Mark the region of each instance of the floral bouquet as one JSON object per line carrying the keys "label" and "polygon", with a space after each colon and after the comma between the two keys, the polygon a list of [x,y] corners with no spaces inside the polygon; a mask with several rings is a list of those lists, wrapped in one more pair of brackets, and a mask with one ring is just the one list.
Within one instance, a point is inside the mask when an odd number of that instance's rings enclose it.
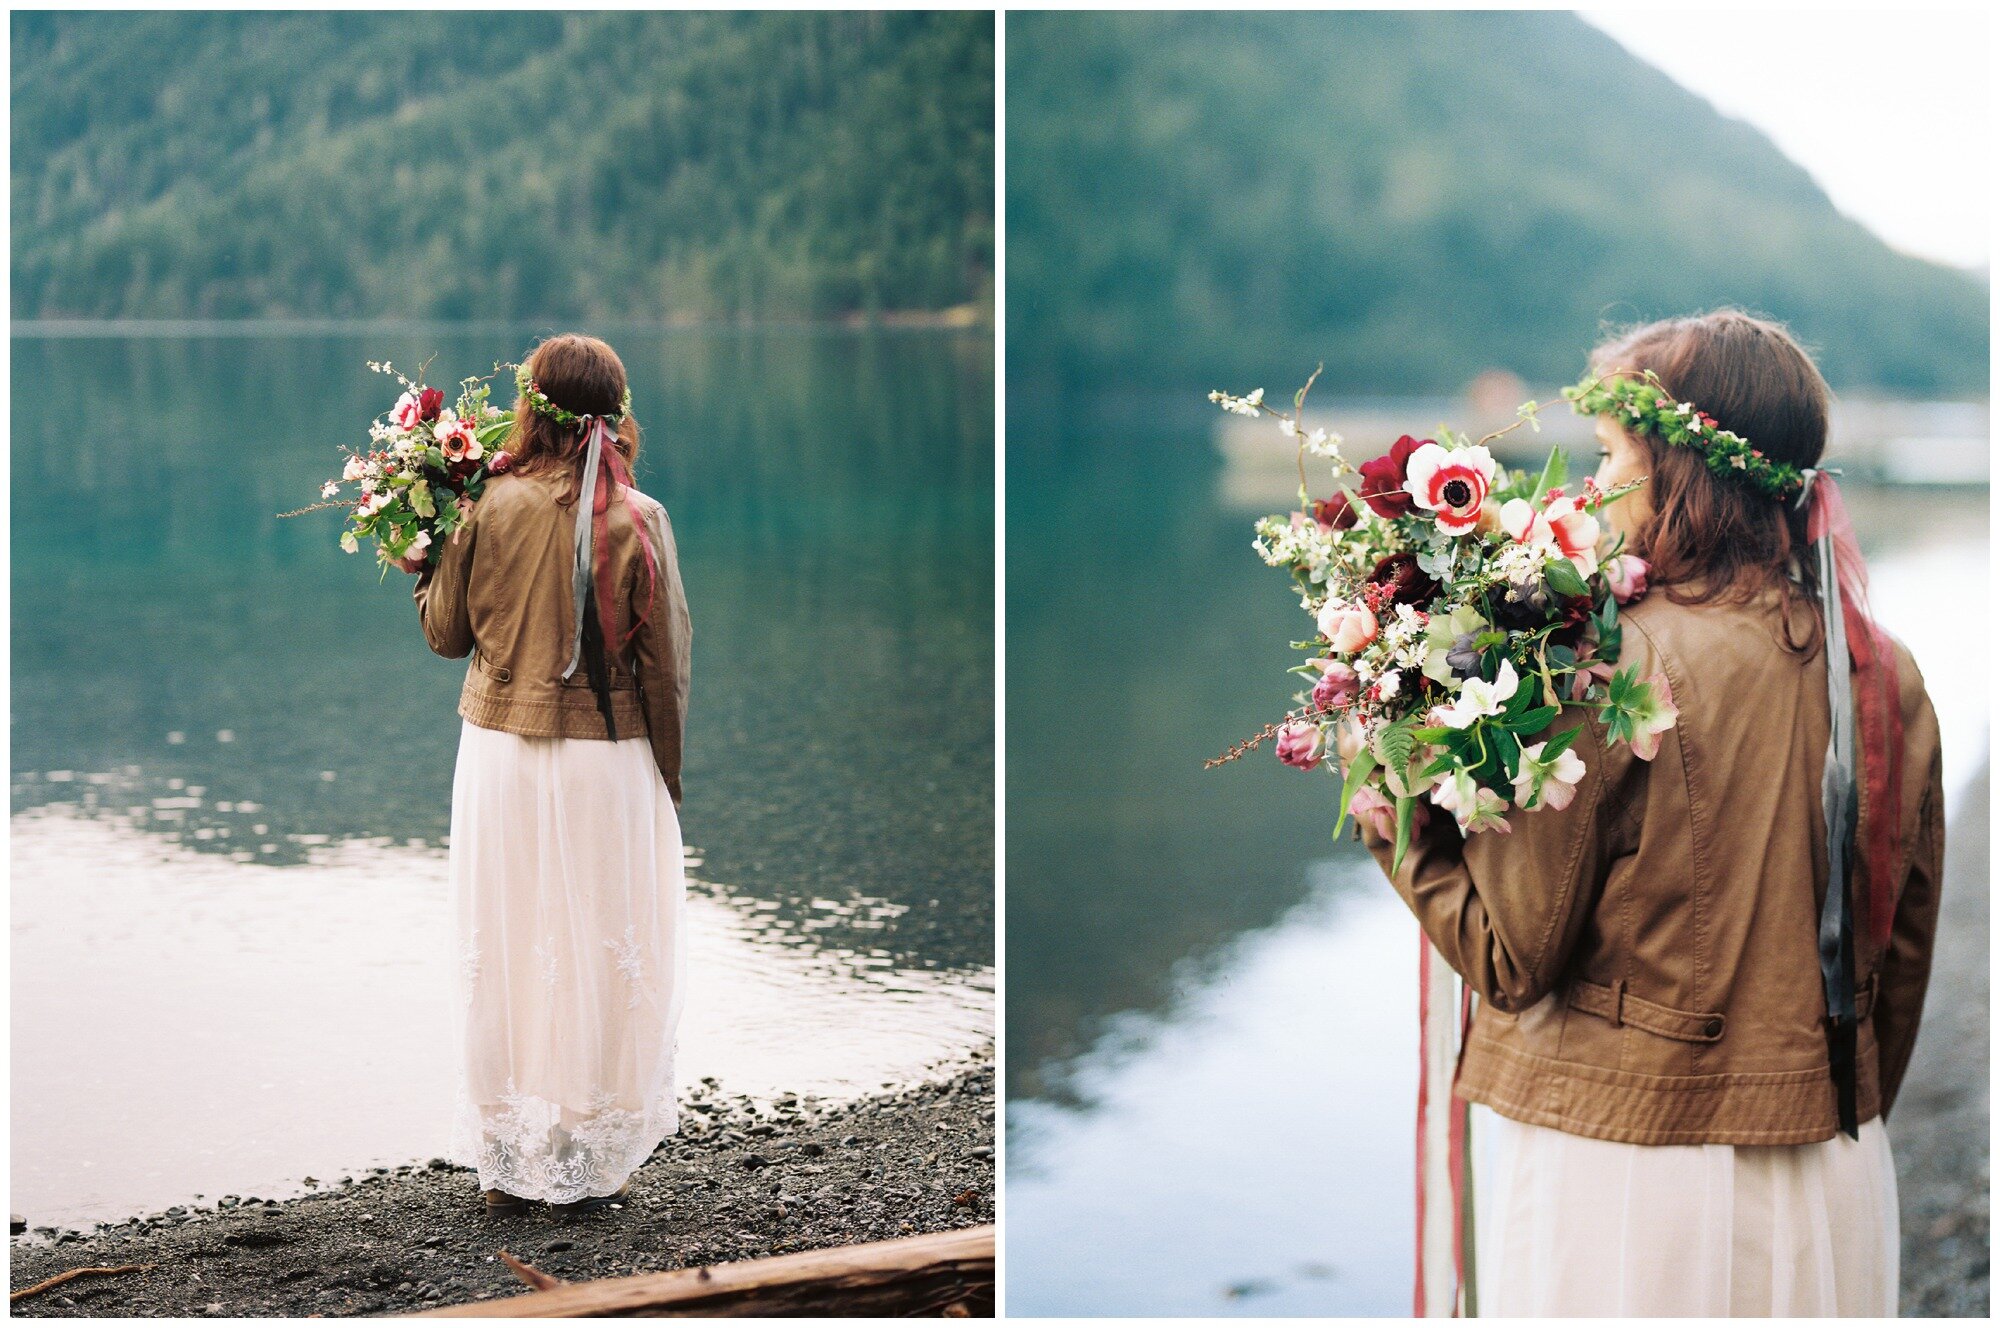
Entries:
{"label": "floral bouquet", "polygon": [[[511,459],[500,449],[512,431],[512,418],[489,402],[490,386],[484,378],[464,378],[455,405],[445,406],[444,392],[421,382],[428,360],[414,381],[395,370],[389,362],[369,362],[370,369],[396,378],[404,390],[389,411],[369,426],[370,449],[350,450],[340,478],[322,485],[322,501],[282,516],[346,507],[351,514],[339,542],[345,552],[357,552],[362,538],[373,540],[384,575],[391,566],[418,572],[435,559],[442,544],[467,523],[490,475],[505,472]],[[350,503],[337,498],[344,483],[359,484],[358,497]]]}
{"label": "floral bouquet", "polygon": [[[1567,807],[1586,768],[1573,748],[1582,726],[1551,732],[1564,704],[1594,709],[1610,743],[1625,742],[1649,760],[1677,716],[1666,677],[1620,668],[1619,607],[1645,593],[1647,566],[1614,543],[1600,555],[1600,511],[1639,485],[1603,489],[1588,477],[1572,492],[1559,449],[1536,477],[1499,467],[1485,445],[1526,423],[1539,428],[1537,402],[1524,404],[1515,423],[1475,442],[1440,427],[1437,439],[1400,438],[1387,454],[1352,469],[1340,456],[1341,439],[1302,423],[1310,378],[1287,414],[1264,404],[1262,389],[1241,398],[1214,391],[1209,398],[1236,415],[1276,417],[1299,451],[1299,512],[1260,520],[1253,545],[1267,564],[1287,570],[1317,630],[1294,646],[1312,657],[1290,670],[1311,682],[1286,717],[1207,764],[1231,762],[1272,737],[1281,762],[1344,774],[1335,837],[1351,811],[1395,845],[1395,867],[1432,805],[1452,814],[1461,833],[1509,832],[1508,811]],[[1313,501],[1306,484],[1307,455],[1330,459],[1337,488],[1329,498]]]}

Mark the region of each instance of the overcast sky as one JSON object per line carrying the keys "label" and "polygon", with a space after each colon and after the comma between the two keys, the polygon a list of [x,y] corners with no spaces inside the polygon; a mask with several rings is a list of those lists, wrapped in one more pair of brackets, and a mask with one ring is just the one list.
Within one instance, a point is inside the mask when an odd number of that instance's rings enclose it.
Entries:
{"label": "overcast sky", "polygon": [[1990,41],[1986,16],[1965,10],[1758,10],[1741,7],[1733,10],[1584,10],[1584,17],[1729,115],[1749,121],[1813,175],[1840,209],[1904,251],[1970,268],[1989,264],[1989,206],[1992,144],[1988,96]]}

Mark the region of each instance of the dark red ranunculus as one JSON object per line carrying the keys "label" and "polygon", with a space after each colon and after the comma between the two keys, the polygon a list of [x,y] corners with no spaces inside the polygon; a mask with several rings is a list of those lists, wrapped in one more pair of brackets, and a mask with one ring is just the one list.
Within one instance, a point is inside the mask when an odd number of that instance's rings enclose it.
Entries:
{"label": "dark red ranunculus", "polygon": [[1392,601],[1420,607],[1435,597],[1440,588],[1439,583],[1422,570],[1413,554],[1401,552],[1382,558],[1370,573],[1367,583],[1384,587],[1389,591]]}
{"label": "dark red ranunculus", "polygon": [[1378,516],[1389,518],[1405,515],[1412,510],[1414,499],[1404,489],[1409,457],[1419,448],[1434,440],[1417,440],[1405,435],[1398,439],[1387,454],[1364,463],[1359,468],[1362,479],[1358,494]]}
{"label": "dark red ranunculus", "polygon": [[1312,501],[1312,514],[1319,525],[1335,530],[1344,530],[1353,526],[1358,518],[1352,507],[1349,495],[1343,490],[1330,499]]}
{"label": "dark red ranunculus", "polygon": [[426,387],[421,391],[419,399],[420,419],[424,421],[435,420],[440,414],[444,401],[444,393],[439,389]]}

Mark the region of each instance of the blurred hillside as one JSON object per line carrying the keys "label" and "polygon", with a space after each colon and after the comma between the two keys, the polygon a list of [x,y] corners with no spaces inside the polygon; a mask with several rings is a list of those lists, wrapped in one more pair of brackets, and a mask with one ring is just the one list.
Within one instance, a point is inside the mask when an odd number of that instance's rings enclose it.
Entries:
{"label": "blurred hillside", "polygon": [[943,308],[990,299],[993,243],[992,17],[979,13],[70,13],[12,15],[13,311],[14,317],[786,318]]}
{"label": "blurred hillside", "polygon": [[[1895,252],[1836,210],[1812,180],[1754,128],[1727,118],[1572,14],[1552,13],[1011,13],[1008,44],[1009,381],[1037,393],[1124,388],[1290,387],[1323,358],[1330,388],[1386,393],[1455,390],[1484,368],[1507,368],[1533,383],[1569,381],[1603,326],[1732,303],[1785,318],[1817,351],[1835,386],[1924,395],[1986,393],[1988,287],[1969,275]],[[1938,181],[1939,206],[1950,206],[1951,181]]]}

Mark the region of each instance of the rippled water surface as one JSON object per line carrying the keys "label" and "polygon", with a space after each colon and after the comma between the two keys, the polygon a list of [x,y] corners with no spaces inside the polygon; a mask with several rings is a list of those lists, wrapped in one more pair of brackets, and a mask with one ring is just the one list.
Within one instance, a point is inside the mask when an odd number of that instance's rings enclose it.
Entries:
{"label": "rippled water surface", "polygon": [[[12,1207],[40,1226],[87,1222],[227,1193],[273,1195],[359,1167],[427,1158],[443,1148],[451,1102],[444,860],[462,664],[428,654],[403,582],[335,549],[336,515],[273,518],[308,501],[386,398],[365,360],[437,357],[433,382],[519,357],[536,331],[444,329],[419,334],[16,338],[13,344]],[[613,329],[646,433],[639,482],[672,512],[695,625],[695,670],[686,773],[693,976],[682,1039],[682,1079],[714,1076],[730,1092],[858,1094],[967,1055],[992,1031],[992,342],[958,333],[664,333]],[[91,401],[88,431],[48,401]]]}
{"label": "rippled water surface", "polygon": [[[1201,761],[1255,730],[1285,703],[1297,601],[1250,550],[1250,521],[1285,504],[1294,479],[1288,451],[1266,468],[1224,462],[1205,415],[1137,412],[1121,428],[1010,411],[1008,619],[1008,1307],[1016,1315],[1407,1315],[1411,1296],[1418,935],[1416,924],[1358,845],[1328,843],[1331,783],[1284,769],[1268,755],[1205,773]],[[1960,796],[1988,758],[1989,669],[1965,606],[1989,603],[1985,489],[1850,485],[1847,494],[1873,567],[1876,611],[1913,649],[1941,711],[1953,820],[1985,814]]]}

